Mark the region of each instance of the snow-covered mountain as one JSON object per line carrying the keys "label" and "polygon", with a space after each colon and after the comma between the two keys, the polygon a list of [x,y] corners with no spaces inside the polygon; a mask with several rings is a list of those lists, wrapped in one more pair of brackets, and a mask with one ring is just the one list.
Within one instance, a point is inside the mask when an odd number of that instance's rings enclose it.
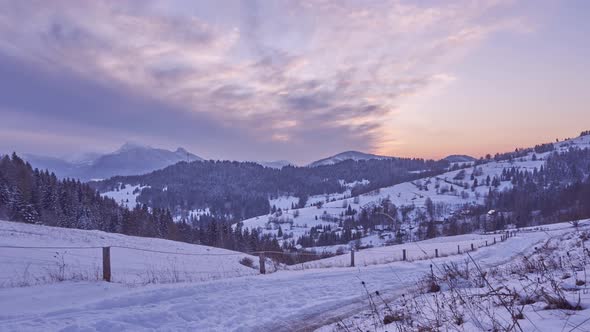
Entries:
{"label": "snow-covered mountain", "polygon": [[57,158],[34,155],[25,155],[25,159],[34,167],[42,169],[48,169],[60,177],[78,178],[82,180],[100,179],[107,178],[117,175],[133,175],[146,173],[172,165],[181,161],[195,161],[204,160],[200,157],[195,155],[180,147],[174,151],[146,146],[133,143],[125,143],[121,148],[111,153],[95,156],[92,158],[82,158],[76,161],[68,161]]}
{"label": "snow-covered mountain", "polygon": [[475,158],[467,155],[450,155],[442,159],[446,160],[451,163],[459,163],[472,162],[476,160]]}
{"label": "snow-covered mountain", "polygon": [[355,151],[346,151],[326,158],[315,161],[309,164],[308,167],[314,167],[327,165],[331,165],[347,160],[355,160],[353,161],[376,159],[388,159],[393,157],[382,156]]}
{"label": "snow-covered mountain", "polygon": [[285,160],[278,160],[274,161],[257,161],[255,162],[265,167],[267,167],[277,169],[281,169],[286,166],[292,165],[294,164],[289,161]]}

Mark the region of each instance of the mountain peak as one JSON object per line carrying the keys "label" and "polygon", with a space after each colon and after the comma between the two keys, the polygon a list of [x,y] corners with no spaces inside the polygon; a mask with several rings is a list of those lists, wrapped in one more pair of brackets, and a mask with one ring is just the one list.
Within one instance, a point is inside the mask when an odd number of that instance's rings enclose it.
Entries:
{"label": "mountain peak", "polygon": [[476,160],[475,158],[467,155],[458,155],[454,154],[456,155],[450,155],[442,159],[445,160],[446,160],[451,163],[459,163],[472,162]]}
{"label": "mountain peak", "polygon": [[353,161],[376,159],[389,159],[394,157],[383,156],[361,152],[359,151],[350,150],[348,151],[342,152],[332,156],[310,163],[307,167],[314,167],[326,165],[331,165],[347,160],[355,160]]}
{"label": "mountain peak", "polygon": [[177,153],[181,153],[188,154],[189,152],[185,149],[183,147],[179,147],[174,151]]}
{"label": "mountain peak", "polygon": [[141,144],[136,142],[134,142],[128,141],[130,142],[126,142],[115,152],[117,153],[124,152],[137,149],[149,149],[150,147],[146,145]]}

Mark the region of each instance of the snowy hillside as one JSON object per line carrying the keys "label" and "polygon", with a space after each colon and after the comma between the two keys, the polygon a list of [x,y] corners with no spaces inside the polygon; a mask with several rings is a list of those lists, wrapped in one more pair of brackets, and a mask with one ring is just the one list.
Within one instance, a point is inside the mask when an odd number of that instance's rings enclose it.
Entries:
{"label": "snowy hillside", "polygon": [[346,151],[333,156],[318,160],[309,164],[308,167],[314,167],[327,165],[331,165],[347,160],[353,160],[358,161],[358,160],[381,159],[387,159],[393,157],[382,156],[355,151]]}
{"label": "snowy hillside", "polygon": [[[113,282],[132,283],[160,283],[184,281],[198,281],[258,274],[256,267],[257,259],[245,254],[222,249],[159,239],[127,236],[119,234],[42,226],[19,223],[0,221],[0,287],[23,286],[55,282],[65,280],[102,280],[102,247],[111,246],[111,260],[112,278]],[[240,264],[240,260],[249,256],[254,263],[252,268]],[[36,247],[53,247],[49,249],[41,249]]]}
{"label": "snowy hillside", "polygon": [[[496,184],[492,183],[494,177],[499,179],[503,171],[512,169],[532,171],[541,167],[545,162],[546,157],[553,152],[531,153],[516,159],[499,161],[490,160],[480,165],[447,172],[436,176],[428,177],[383,188],[355,197],[332,195],[319,196],[310,198],[306,207],[298,209],[290,209],[290,204],[281,205],[284,209],[278,213],[255,217],[243,221],[245,227],[262,229],[269,234],[278,234],[279,227],[288,240],[296,240],[310,231],[311,227],[328,226],[333,230],[338,230],[349,205],[352,210],[360,211],[364,208],[380,205],[385,201],[395,205],[398,209],[397,217],[402,223],[402,229],[416,229],[416,224],[427,216],[426,205],[428,199],[434,204],[434,220],[442,220],[484,202],[485,197],[490,190],[502,191],[513,186],[510,181],[500,181]],[[571,147],[590,148],[590,136],[583,136],[553,144],[556,151],[566,151]],[[371,242],[364,240],[365,244],[379,245],[387,241],[373,236],[375,240]],[[275,199],[279,201],[294,202],[296,197]],[[477,186],[473,187],[476,180]],[[315,204],[321,201],[321,205]]]}
{"label": "snowy hillside", "polygon": [[101,196],[109,197],[115,200],[119,205],[132,209],[138,204],[137,199],[142,189],[148,187],[137,185],[121,185],[114,190],[102,193],[101,192]]}

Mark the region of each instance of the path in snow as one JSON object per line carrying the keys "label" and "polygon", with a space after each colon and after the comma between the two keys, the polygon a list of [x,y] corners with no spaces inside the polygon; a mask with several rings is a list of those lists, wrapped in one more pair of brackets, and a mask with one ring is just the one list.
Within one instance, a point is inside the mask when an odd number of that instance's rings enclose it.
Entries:
{"label": "path in snow", "polygon": [[[412,262],[401,262],[377,266],[298,271],[283,271],[268,275],[236,278],[193,284],[157,285],[133,288],[119,284],[93,283],[68,283],[22,288],[0,289],[0,331],[74,331],[152,330],[235,331],[283,331],[308,330],[332,322],[339,317],[361,310],[366,304],[366,296],[360,281],[365,281],[370,292],[378,290],[391,296],[399,294],[429,270],[430,261]],[[479,263],[486,267],[503,263],[514,258],[550,236],[565,233],[568,229],[524,234],[492,247],[482,248],[471,254]],[[435,259],[436,263],[465,260],[465,255]]]}

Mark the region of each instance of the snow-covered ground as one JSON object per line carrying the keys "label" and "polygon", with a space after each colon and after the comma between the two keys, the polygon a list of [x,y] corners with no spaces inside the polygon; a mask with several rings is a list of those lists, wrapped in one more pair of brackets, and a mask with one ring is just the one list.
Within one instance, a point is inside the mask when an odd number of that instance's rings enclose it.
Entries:
{"label": "snow-covered ground", "polygon": [[299,199],[298,197],[290,196],[280,196],[278,197],[269,199],[269,205],[272,207],[270,208],[274,207],[277,209],[281,208],[279,209],[285,210],[290,209],[299,204]]}
{"label": "snow-covered ground", "polygon": [[[42,226],[11,222],[0,221],[0,287],[21,286],[56,282],[62,280],[102,280],[102,247],[111,246],[111,260],[112,280],[116,282],[141,284],[186,281],[197,281],[257,274],[258,257],[222,249],[160,239],[135,237],[98,231],[91,231]],[[250,268],[239,263],[245,256],[252,259],[254,267]],[[39,249],[34,247],[56,247],[51,249]],[[11,247],[32,247],[30,248],[9,248]]]}
{"label": "snow-covered ground", "polygon": [[[489,235],[468,234],[464,235],[434,238],[429,240],[407,243],[403,244],[373,248],[359,250],[355,252],[355,265],[362,266],[382,264],[403,260],[403,250],[406,250],[406,259],[410,261],[426,259],[435,257],[435,250],[438,249],[439,256],[448,256],[471,251],[471,244],[476,249],[482,247],[494,245],[494,238],[498,245],[501,241],[501,235]],[[349,253],[346,254],[309,262],[302,264],[304,268],[342,267],[349,266],[351,258]],[[291,268],[296,269],[302,267],[298,265]]]}
{"label": "snow-covered ground", "polygon": [[[367,179],[362,179],[362,180],[350,182],[348,183],[343,180],[339,180],[340,185],[346,188],[342,193],[330,193],[319,195],[313,195],[309,197],[306,202],[306,207],[311,207],[319,202],[326,203],[335,200],[341,200],[351,197],[351,189],[358,185],[366,185],[370,183]],[[271,207],[281,208],[283,210],[288,210],[298,206],[299,202],[299,197],[288,195],[290,196],[281,196],[268,199]]]}
{"label": "snow-covered ground", "polygon": [[[430,264],[457,263],[464,262],[466,255],[444,257],[425,261],[401,262],[380,265],[360,266],[353,268],[332,268],[297,271],[281,271],[266,275],[247,276],[202,282],[160,285],[132,286],[124,284],[97,282],[69,282],[35,286],[0,289],[0,326],[2,331],[113,331],[142,331],[153,330],[176,331],[252,331],[311,330],[353,315],[367,306],[365,286],[381,292],[391,300],[405,292],[407,288],[416,284],[430,268]],[[470,255],[485,269],[514,260],[531,251],[549,238],[559,236],[574,230],[565,223],[561,228],[520,234],[494,246],[481,248]]]}
{"label": "snow-covered ground", "polygon": [[132,209],[137,205],[137,198],[141,192],[142,189],[147,187],[146,186],[134,185],[128,185],[120,184],[118,189],[112,191],[101,193],[101,196],[109,197],[115,200],[119,205]]}
{"label": "snow-covered ground", "polygon": [[537,331],[541,332],[564,331],[590,331],[590,280],[586,270],[590,267],[590,257],[587,247],[590,243],[590,229],[585,228],[551,236],[543,245],[538,245],[528,256],[491,268],[478,268],[475,264],[480,262],[468,260],[455,265],[439,263],[413,287],[408,288],[404,296],[391,301],[387,300],[388,294],[372,284],[367,286],[366,300],[370,309],[364,310],[332,324],[320,328],[317,332],[350,331],[429,331],[433,330],[448,331]]}

